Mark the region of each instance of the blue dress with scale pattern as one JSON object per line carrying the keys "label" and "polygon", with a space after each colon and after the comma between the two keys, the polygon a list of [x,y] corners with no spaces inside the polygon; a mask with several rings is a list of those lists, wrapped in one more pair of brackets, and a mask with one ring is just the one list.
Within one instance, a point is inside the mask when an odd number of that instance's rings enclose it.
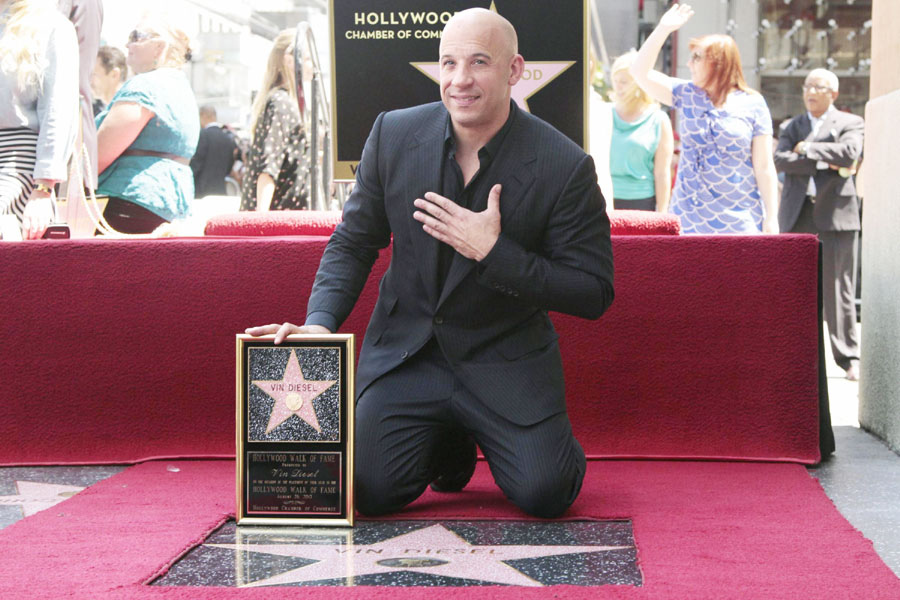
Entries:
{"label": "blue dress with scale pattern", "polygon": [[760,94],[736,91],[730,93],[723,106],[716,108],[703,89],[686,80],[676,80],[673,90],[673,105],[678,112],[682,151],[671,201],[671,212],[679,216],[684,233],[712,234],[725,233],[744,234],[759,233],[762,228],[764,209],[756,179],[753,171],[751,146],[753,137],[772,134],[772,121],[766,102]]}

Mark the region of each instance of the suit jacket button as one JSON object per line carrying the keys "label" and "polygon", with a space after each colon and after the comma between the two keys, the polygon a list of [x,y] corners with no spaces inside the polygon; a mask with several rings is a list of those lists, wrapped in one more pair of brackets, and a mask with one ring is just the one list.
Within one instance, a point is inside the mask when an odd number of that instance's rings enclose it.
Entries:
{"label": "suit jacket button", "polygon": [[439,317],[435,317],[434,322],[439,325],[443,323],[444,321],[442,317],[438,316]]}
{"label": "suit jacket button", "polygon": [[408,357],[408,353],[409,352],[406,351],[402,352],[401,357],[402,360],[406,360]]}

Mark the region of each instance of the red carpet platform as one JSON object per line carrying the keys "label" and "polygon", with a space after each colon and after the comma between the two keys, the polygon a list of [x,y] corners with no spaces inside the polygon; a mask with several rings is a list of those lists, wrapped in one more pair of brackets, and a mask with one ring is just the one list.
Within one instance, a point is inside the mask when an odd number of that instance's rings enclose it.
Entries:
{"label": "red carpet platform", "polygon": [[[289,320],[302,323],[310,287],[326,239],[302,237],[276,238],[54,241],[4,244],[0,288],[11,292],[3,314],[4,347],[0,359],[0,440],[0,465],[130,463],[157,457],[231,457],[234,453],[234,336],[247,326]],[[819,460],[817,272],[817,243],[812,236],[670,236],[615,237],[616,301],[604,318],[591,322],[554,314],[564,354],[568,403],[575,432],[590,457],[707,459],[815,462]],[[388,257],[384,252],[344,330],[362,337]]]}
{"label": "red carpet platform", "polygon": [[[88,489],[52,509],[45,510],[0,531],[0,545],[16,551],[0,552],[0,598],[178,599],[387,599],[416,600],[438,596],[450,599],[488,598],[510,600],[561,598],[577,599],[694,600],[752,599],[757,600],[886,600],[900,597],[900,581],[876,555],[871,543],[842,518],[819,486],[801,466],[792,464],[629,461],[598,461],[590,462],[582,493],[565,517],[573,519],[631,519],[643,585],[520,587],[334,587],[155,587],[147,585],[234,513],[234,464],[230,461],[182,461],[177,463],[151,462],[135,466]],[[461,494],[441,495],[428,492],[399,517],[406,519],[527,519],[498,492],[485,465],[481,463],[471,484]]]}
{"label": "red carpet platform", "polygon": [[[280,211],[262,213],[244,212],[214,216],[207,223],[205,230],[206,236],[276,236],[299,235],[330,235],[341,220],[341,211]],[[675,215],[643,211],[621,210],[609,212],[612,235],[676,235],[680,233],[680,222]]]}

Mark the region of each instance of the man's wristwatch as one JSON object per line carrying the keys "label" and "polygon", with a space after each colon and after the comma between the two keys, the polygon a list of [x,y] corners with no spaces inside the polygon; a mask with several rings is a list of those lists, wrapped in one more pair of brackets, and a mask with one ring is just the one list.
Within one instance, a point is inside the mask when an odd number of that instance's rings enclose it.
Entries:
{"label": "man's wristwatch", "polygon": [[797,151],[799,154],[806,155],[807,149],[807,142],[805,141],[800,141],[797,147]]}
{"label": "man's wristwatch", "polygon": [[37,191],[48,194],[48,195],[52,195],[54,191],[53,187],[47,185],[43,183],[36,183],[34,190]]}

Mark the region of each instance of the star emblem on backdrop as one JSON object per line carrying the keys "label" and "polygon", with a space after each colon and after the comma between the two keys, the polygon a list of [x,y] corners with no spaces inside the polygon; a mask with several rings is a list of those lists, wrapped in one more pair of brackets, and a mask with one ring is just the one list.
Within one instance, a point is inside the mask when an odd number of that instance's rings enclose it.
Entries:
{"label": "star emblem on backdrop", "polygon": [[281,380],[253,380],[252,384],[274,399],[273,405],[266,430],[267,435],[292,416],[295,415],[321,434],[321,430],[313,404],[313,400],[322,394],[335,384],[337,380],[306,380],[300,366],[295,350],[291,349],[289,359]]}
{"label": "star emblem on backdrop", "polygon": [[317,561],[270,577],[242,584],[238,587],[257,587],[306,583],[317,581],[352,578],[364,575],[410,572],[516,586],[541,587],[543,585],[510,565],[505,561],[583,553],[605,552],[633,548],[628,546],[483,545],[473,545],[439,523],[378,542],[364,545],[311,543],[275,544],[204,544],[212,547],[230,549],[241,552],[265,554],[309,559]]}
{"label": "star emblem on backdrop", "polygon": [[[530,112],[527,100],[555,79],[573,65],[575,61],[533,61],[525,60],[525,72],[522,78],[511,88],[511,97],[523,111]],[[436,62],[410,62],[412,66],[438,84],[440,84],[440,64]],[[490,10],[499,14],[496,5],[492,2]]]}

